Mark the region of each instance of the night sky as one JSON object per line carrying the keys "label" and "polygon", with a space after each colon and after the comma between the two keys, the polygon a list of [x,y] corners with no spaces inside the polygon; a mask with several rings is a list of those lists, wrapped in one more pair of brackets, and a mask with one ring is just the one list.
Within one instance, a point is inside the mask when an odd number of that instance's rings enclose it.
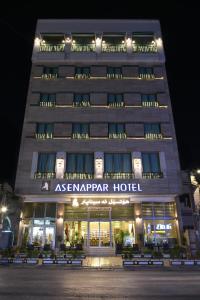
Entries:
{"label": "night sky", "polygon": [[[77,1],[70,4],[70,1],[47,1],[43,1],[24,4],[17,2],[17,6],[8,3],[4,10],[1,9],[0,25],[1,27],[1,44],[0,48],[1,60],[1,64],[0,81],[1,85],[0,98],[1,103],[0,112],[1,132],[0,181],[7,181],[11,184],[14,184],[24,113],[30,73],[32,49],[37,18],[103,18],[133,19],[136,18],[159,19],[161,23],[166,59],[166,65],[176,131],[181,165],[182,169],[200,168],[200,136],[199,131],[200,109],[199,98],[200,79],[199,64],[200,48],[199,44],[199,10],[197,6],[198,1],[149,1],[122,1],[121,6],[115,1]],[[55,6],[59,3],[59,7]]]}

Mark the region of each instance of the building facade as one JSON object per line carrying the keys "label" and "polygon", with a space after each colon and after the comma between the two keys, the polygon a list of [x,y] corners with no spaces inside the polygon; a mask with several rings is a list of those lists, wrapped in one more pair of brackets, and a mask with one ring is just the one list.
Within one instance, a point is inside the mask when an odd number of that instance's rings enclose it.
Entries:
{"label": "building facade", "polygon": [[81,244],[87,253],[115,254],[116,245],[121,243],[125,245],[134,244],[141,246],[155,244],[173,246],[182,242],[182,237],[186,230],[190,232],[190,236],[194,235],[194,228],[185,226],[181,210],[180,195],[185,192],[182,181],[165,66],[165,59],[160,26],[158,20],[72,20],[38,20],[32,56],[32,65],[16,180],[16,192],[24,196],[24,207],[19,230],[19,245],[26,234],[29,242],[42,245],[47,244],[57,248],[61,242],[67,245]]}

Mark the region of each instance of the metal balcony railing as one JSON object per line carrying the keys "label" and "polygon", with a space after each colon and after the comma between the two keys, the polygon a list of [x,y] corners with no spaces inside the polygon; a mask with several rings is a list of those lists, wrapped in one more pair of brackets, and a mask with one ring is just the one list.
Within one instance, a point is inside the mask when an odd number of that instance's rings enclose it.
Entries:
{"label": "metal balcony railing", "polygon": [[104,178],[107,179],[130,179],[134,178],[134,173],[119,172],[117,173],[109,172],[105,172],[104,174]]}
{"label": "metal balcony railing", "polygon": [[73,133],[72,136],[73,139],[89,139],[89,134],[87,133]]}
{"label": "metal balcony railing", "polygon": [[64,177],[66,178],[64,179],[70,179],[68,180],[73,179],[92,179],[94,178],[94,174],[92,173],[65,173]]}
{"label": "metal balcony railing", "polygon": [[37,179],[54,179],[56,177],[56,173],[54,172],[37,172],[34,174],[34,178]]}
{"label": "metal balcony railing", "polygon": [[71,49],[72,52],[94,52],[96,48],[94,43],[84,44],[79,44],[75,43],[77,44],[72,44]]}
{"label": "metal balcony railing", "polygon": [[53,137],[53,133],[36,133],[35,135],[36,139],[52,139]]}
{"label": "metal balcony railing", "polygon": [[142,174],[142,178],[147,179],[152,179],[163,178],[163,173],[161,172],[143,172]]}
{"label": "metal balcony railing", "polygon": [[133,47],[133,52],[142,53],[155,53],[159,50],[158,49],[156,45],[142,45],[134,44]]}
{"label": "metal balcony railing", "polygon": [[45,45],[40,45],[39,51],[42,52],[63,52],[65,47],[65,44],[43,44]]}
{"label": "metal balcony railing", "polygon": [[112,139],[125,139],[127,136],[125,132],[121,133],[109,133],[109,138]]}
{"label": "metal balcony railing", "polygon": [[159,139],[163,139],[163,135],[160,133],[145,133],[145,138],[148,139],[152,140]]}
{"label": "metal balcony railing", "polygon": [[145,107],[159,107],[159,103],[156,101],[142,101],[142,106]]}

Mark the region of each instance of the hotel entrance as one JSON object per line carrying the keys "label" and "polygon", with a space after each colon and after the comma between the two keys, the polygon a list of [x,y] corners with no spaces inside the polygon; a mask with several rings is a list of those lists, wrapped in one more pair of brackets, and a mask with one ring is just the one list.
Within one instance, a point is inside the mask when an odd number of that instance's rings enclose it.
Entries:
{"label": "hotel entrance", "polygon": [[74,207],[66,205],[65,209],[64,232],[64,241],[67,246],[72,246],[79,245],[80,248],[85,249],[93,249],[98,248],[102,249],[115,248],[118,243],[122,244],[125,246],[131,245],[135,243],[135,232],[134,209],[133,205],[126,206],[120,207],[121,206],[109,207],[102,206],[96,207]]}

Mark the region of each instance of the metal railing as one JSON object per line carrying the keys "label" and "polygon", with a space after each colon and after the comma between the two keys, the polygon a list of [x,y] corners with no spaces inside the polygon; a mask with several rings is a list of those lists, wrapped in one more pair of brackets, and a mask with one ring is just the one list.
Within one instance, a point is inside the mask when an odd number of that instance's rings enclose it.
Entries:
{"label": "metal railing", "polygon": [[116,52],[120,53],[118,52],[126,52],[127,50],[125,45],[124,44],[114,45],[106,45],[106,44],[104,45],[103,43],[102,48],[102,52],[108,52],[106,53],[112,52],[112,53]]}
{"label": "metal railing", "polygon": [[155,139],[163,139],[163,135],[160,133],[145,133],[145,138],[148,139],[154,140]]}
{"label": "metal railing", "polygon": [[134,178],[134,173],[128,173],[120,172],[116,173],[110,172],[105,172],[104,174],[104,178],[107,179],[130,179]]}
{"label": "metal railing", "polygon": [[86,107],[90,106],[90,102],[88,101],[74,101],[73,104],[73,106],[78,107]]}
{"label": "metal railing", "polygon": [[37,172],[34,174],[34,178],[37,179],[54,179],[56,177],[56,173],[54,172]]}
{"label": "metal railing", "polygon": [[133,52],[142,53],[154,53],[158,52],[158,50],[157,46],[153,45],[142,45],[134,44],[133,47]]}
{"label": "metal railing", "polygon": [[40,45],[39,51],[42,52],[63,52],[65,47],[65,44],[43,44],[45,45]]}
{"label": "metal railing", "polygon": [[71,49],[72,52],[94,52],[96,48],[95,44],[91,43],[87,44],[72,44]]}
{"label": "metal railing", "polygon": [[64,178],[67,179],[92,179],[94,178],[94,174],[90,173],[65,173]]}
{"label": "metal railing", "polygon": [[161,172],[143,172],[142,174],[142,178],[147,179],[152,179],[163,178],[163,173]]}
{"label": "metal railing", "polygon": [[125,139],[127,136],[125,132],[121,133],[109,133],[109,138],[114,139]]}
{"label": "metal railing", "polygon": [[39,104],[40,106],[45,107],[55,107],[56,103],[55,101],[47,101],[43,100],[45,101],[40,101]]}
{"label": "metal railing", "polygon": [[35,133],[36,140],[37,139],[52,139],[53,137],[53,133]]}
{"label": "metal railing", "polygon": [[49,73],[44,73],[46,74],[42,74],[41,78],[42,76],[42,79],[54,79],[58,78],[58,74],[56,72],[55,74]]}
{"label": "metal railing", "polygon": [[156,101],[142,101],[142,106],[145,107],[159,107],[159,103]]}
{"label": "metal railing", "polygon": [[73,139],[88,139],[89,138],[89,134],[87,133],[73,133],[72,136]]}

